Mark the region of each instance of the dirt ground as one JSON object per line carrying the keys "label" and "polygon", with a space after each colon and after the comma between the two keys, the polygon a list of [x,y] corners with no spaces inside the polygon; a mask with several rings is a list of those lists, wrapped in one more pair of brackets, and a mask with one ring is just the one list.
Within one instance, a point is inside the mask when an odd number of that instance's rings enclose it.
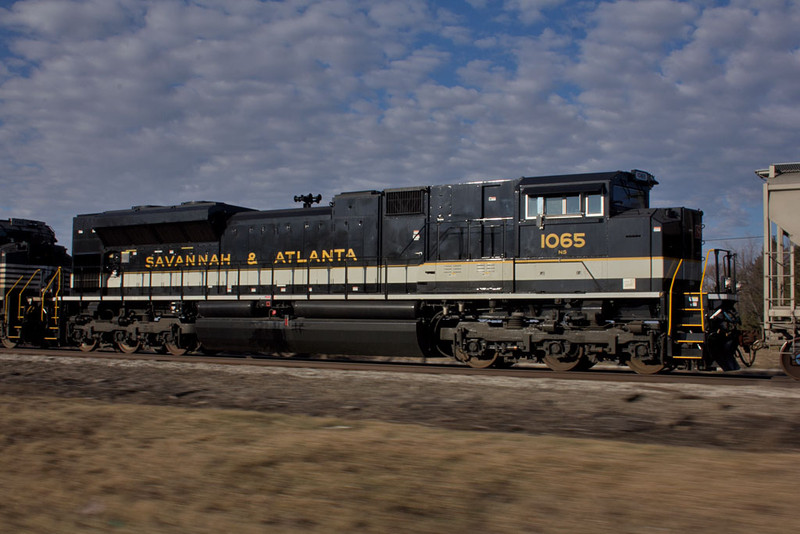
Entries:
{"label": "dirt ground", "polygon": [[0,531],[5,532],[429,532],[791,532],[800,529],[794,498],[800,467],[800,387],[785,382],[758,386],[703,386],[684,384],[643,384],[474,376],[451,376],[221,365],[85,360],[0,352]]}
{"label": "dirt ground", "polygon": [[793,384],[723,387],[682,384],[645,384],[495,377],[434,375],[198,364],[190,365],[162,362],[93,360],[0,354],[0,393],[22,396],[48,396],[82,398],[121,403],[252,410],[262,412],[417,424],[455,430],[473,430],[599,438],[630,442],[763,451],[800,450],[800,389]]}

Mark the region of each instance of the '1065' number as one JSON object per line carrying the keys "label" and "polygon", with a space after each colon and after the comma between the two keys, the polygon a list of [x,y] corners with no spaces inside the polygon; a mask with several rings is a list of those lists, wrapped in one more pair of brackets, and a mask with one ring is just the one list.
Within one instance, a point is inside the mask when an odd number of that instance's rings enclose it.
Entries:
{"label": "'1065' number", "polygon": [[552,233],[550,234],[541,234],[541,248],[545,248],[545,247],[553,249],[558,248],[570,248],[572,247],[581,248],[586,245],[585,237],[585,233],[566,233],[558,234]]}

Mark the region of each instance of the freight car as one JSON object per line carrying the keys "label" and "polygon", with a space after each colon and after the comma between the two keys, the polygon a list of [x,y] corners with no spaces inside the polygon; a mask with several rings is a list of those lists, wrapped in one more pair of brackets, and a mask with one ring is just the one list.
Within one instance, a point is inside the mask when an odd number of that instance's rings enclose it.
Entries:
{"label": "freight car", "polygon": [[64,247],[57,245],[54,231],[43,222],[21,219],[0,220],[0,308],[2,312],[0,319],[0,341],[6,348],[12,348],[22,341],[40,345],[50,343],[55,344],[59,342],[61,297],[64,291],[70,268],[71,260]]}
{"label": "freight car", "polygon": [[556,371],[586,369],[600,361],[618,362],[646,374],[672,369],[737,369],[738,330],[734,254],[714,250],[702,257],[702,211],[685,208],[650,208],[648,195],[657,182],[650,173],[632,170],[341,193],[327,206],[312,206],[320,197],[302,195],[303,208],[261,211],[215,202],[192,202],[174,206],[142,206],[75,217],[73,233],[73,269],[69,294],[58,298],[68,310],[62,323],[62,338],[88,352],[108,343],[127,353],[146,348],[178,354],[194,350],[369,355],[448,356],[474,367],[509,366],[521,360],[543,362]]}
{"label": "freight car", "polygon": [[764,224],[763,259],[764,320],[763,327],[764,338],[755,343],[756,348],[769,347],[780,348],[780,363],[785,373],[796,380],[800,380],[800,307],[798,303],[797,247],[800,242],[800,225],[796,213],[800,195],[800,163],[771,164],[768,168],[756,171],[757,175],[764,180],[763,188]]}

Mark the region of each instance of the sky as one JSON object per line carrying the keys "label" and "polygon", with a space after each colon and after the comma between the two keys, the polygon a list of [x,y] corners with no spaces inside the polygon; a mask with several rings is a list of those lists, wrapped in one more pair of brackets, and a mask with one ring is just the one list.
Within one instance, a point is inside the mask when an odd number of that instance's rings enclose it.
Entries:
{"label": "sky", "polygon": [[654,206],[681,206],[703,209],[708,242],[762,234],[761,183],[754,170],[800,159],[800,3],[788,0],[622,0],[597,2],[554,0],[289,0],[282,2],[250,0],[0,0],[0,219],[15,217],[45,220],[55,229],[61,243],[69,246],[73,215],[143,205],[169,205],[196,200],[220,201],[260,209],[295,207],[293,195],[322,193],[324,205],[338,192],[554,174],[639,169],[653,173],[660,183],[650,197]]}

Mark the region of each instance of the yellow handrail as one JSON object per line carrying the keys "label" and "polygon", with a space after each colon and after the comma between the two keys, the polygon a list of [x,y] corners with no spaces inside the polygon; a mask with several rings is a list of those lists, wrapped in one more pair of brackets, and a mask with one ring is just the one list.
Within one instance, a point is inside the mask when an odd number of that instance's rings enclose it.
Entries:
{"label": "yellow handrail", "polygon": [[676,278],[682,264],[683,259],[680,259],[678,264],[673,275],[670,286],[669,295],[669,303],[668,326],[668,336],[671,336],[672,325],[673,307],[673,289]]}
{"label": "yellow handrail", "polygon": [[[705,318],[704,301],[703,296],[709,294],[703,290],[705,277],[707,272],[708,262],[711,253],[718,249],[709,249],[707,252],[700,281],[699,292],[686,292],[685,295],[697,295],[699,298],[699,307],[701,324],[700,325],[703,332],[705,332]],[[671,313],[672,309],[671,300],[670,301],[670,321],[669,334],[671,334]],[[672,285],[670,288],[670,300],[672,297]],[[673,275],[673,285],[674,283],[674,277]],[[677,275],[677,268],[676,273]]]}
{"label": "yellow handrail", "polygon": [[4,302],[3,301],[4,307],[4,311],[3,309],[4,317],[7,324],[10,320],[8,305],[9,298],[14,289],[19,283],[23,279],[24,275],[19,277],[17,281],[16,281],[5,295]]}
{"label": "yellow handrail", "polygon": [[22,297],[29,284],[31,283],[36,275],[40,273],[41,269],[37,269],[30,277],[19,293],[18,304],[18,319],[24,318],[21,312],[22,308]]}
{"label": "yellow handrail", "polygon": [[709,260],[710,255],[712,251],[716,251],[718,249],[709,249],[707,252],[700,282],[700,306],[701,326],[704,333],[705,331],[705,312],[704,308],[703,295],[708,294],[703,291],[705,278]]}
{"label": "yellow handrail", "polygon": [[703,292],[703,286],[704,282],[709,259],[710,253],[717,250],[718,249],[709,249],[707,252],[703,269],[702,276],[700,282],[700,291]]}
{"label": "yellow handrail", "polygon": [[61,276],[62,268],[58,267],[57,271],[55,273],[48,283],[45,288],[42,289],[41,296],[42,305],[41,308],[41,316],[40,318],[43,322],[45,313],[44,302],[44,298],[45,294],[50,288],[55,280],[58,279],[58,283],[53,296],[54,300],[57,299],[61,289]]}

